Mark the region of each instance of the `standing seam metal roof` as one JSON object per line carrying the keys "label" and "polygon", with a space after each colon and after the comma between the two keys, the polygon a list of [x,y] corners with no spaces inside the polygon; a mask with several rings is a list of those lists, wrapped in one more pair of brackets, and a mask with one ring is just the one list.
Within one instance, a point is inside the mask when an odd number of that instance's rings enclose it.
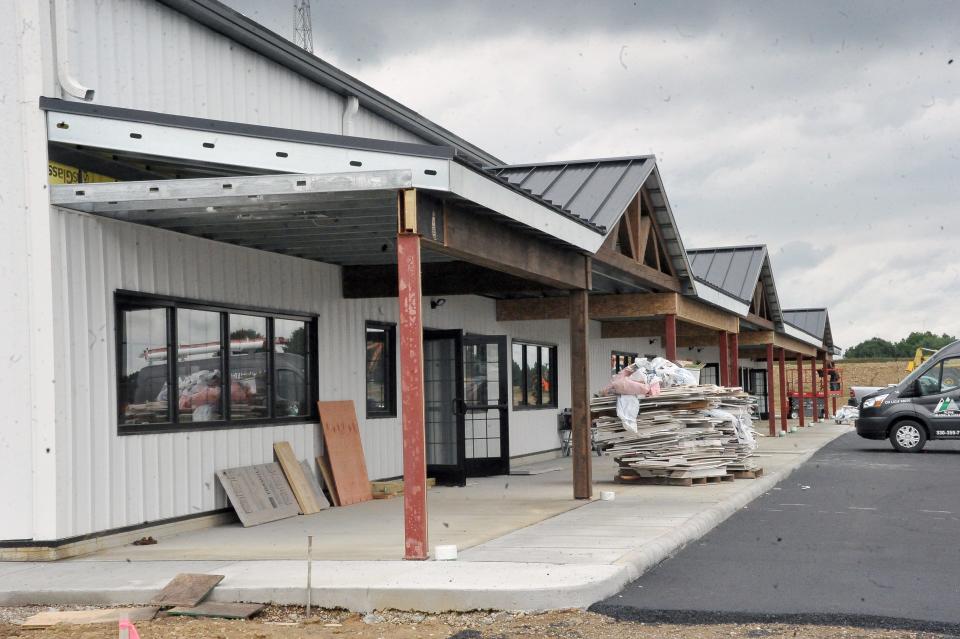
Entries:
{"label": "standing seam metal roof", "polygon": [[650,156],[563,162],[485,167],[487,171],[508,181],[523,190],[538,196],[590,223],[608,230],[613,227],[652,171],[656,161]]}
{"label": "standing seam metal roof", "polygon": [[629,157],[590,159],[544,163],[492,166],[484,167],[489,173],[536,197],[549,201],[561,209],[591,225],[601,228],[608,234],[613,230],[634,197],[646,184],[653,207],[652,214],[657,223],[672,265],[687,295],[695,293],[695,285],[676,223],[662,185],[654,156],[643,155]]}
{"label": "standing seam metal roof", "polygon": [[752,303],[754,291],[759,280],[763,282],[771,318],[776,324],[782,324],[784,318],[774,280],[768,251],[765,245],[748,245],[744,246],[721,247],[688,250],[687,253],[695,278],[700,282],[718,290],[748,305]]}
{"label": "standing seam metal roof", "polygon": [[825,338],[828,322],[827,309],[822,308],[820,309],[793,309],[784,311],[784,317],[786,322],[822,340]]}
{"label": "standing seam metal roof", "polygon": [[751,303],[766,253],[765,246],[744,246],[727,248],[689,249],[687,252],[694,275],[698,280],[747,304]]}

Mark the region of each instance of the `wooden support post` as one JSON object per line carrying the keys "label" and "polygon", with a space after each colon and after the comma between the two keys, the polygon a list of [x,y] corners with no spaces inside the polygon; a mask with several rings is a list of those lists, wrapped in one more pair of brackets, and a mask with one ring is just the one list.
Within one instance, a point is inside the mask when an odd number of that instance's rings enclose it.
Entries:
{"label": "wooden support post", "polygon": [[730,379],[729,352],[728,333],[725,331],[718,331],[719,339],[718,343],[719,349],[719,384],[724,387],[731,386]]}
{"label": "wooden support post", "polygon": [[777,437],[776,412],[776,405],[774,389],[774,353],[772,344],[766,344],[766,351],[767,402],[768,414],[769,432],[770,436]]}
{"label": "wooden support post", "polygon": [[400,221],[397,244],[398,275],[399,336],[403,447],[405,560],[424,560],[428,558],[428,520],[427,516],[423,344],[420,237],[416,231],[416,191],[403,192],[400,202]]}
{"label": "wooden support post", "polygon": [[590,499],[592,495],[592,457],[589,376],[588,343],[589,321],[589,296],[587,290],[574,290],[569,293],[570,310],[571,360],[571,390],[573,462],[573,490],[575,499]]}
{"label": "wooden support post", "polygon": [[677,342],[676,315],[672,314],[666,314],[664,321],[664,339],[665,355],[666,359],[672,362],[676,362],[677,358]]}
{"label": "wooden support post", "polygon": [[788,418],[788,404],[786,382],[786,372],[785,361],[786,353],[784,348],[779,348],[779,385],[780,405],[781,414],[780,416],[781,428],[785,434],[788,430],[787,420]]}
{"label": "wooden support post", "polygon": [[816,372],[817,361],[815,355],[811,360],[811,392],[812,414],[811,423],[817,423],[819,420],[817,392]]}
{"label": "wooden support post", "polygon": [[821,358],[822,380],[823,401],[824,421],[829,417],[829,377],[827,371],[827,355],[825,350]]}
{"label": "wooden support post", "polygon": [[796,358],[797,370],[798,390],[797,388],[799,407],[798,413],[799,419],[799,427],[805,427],[805,421],[804,379],[803,370],[803,355],[798,353]]}
{"label": "wooden support post", "polygon": [[739,340],[738,333],[735,332],[730,334],[729,342],[730,350],[729,360],[730,368],[730,373],[729,373],[732,386],[740,386],[739,369]]}

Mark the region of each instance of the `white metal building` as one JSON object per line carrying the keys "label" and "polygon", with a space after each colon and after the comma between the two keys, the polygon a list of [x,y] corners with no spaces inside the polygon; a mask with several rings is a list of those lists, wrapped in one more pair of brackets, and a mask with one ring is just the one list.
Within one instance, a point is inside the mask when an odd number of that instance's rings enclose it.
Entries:
{"label": "white metal building", "polygon": [[[609,377],[611,353],[662,354],[663,333],[635,328],[606,336],[606,324],[665,315],[715,330],[736,331],[737,314],[696,298],[697,289],[653,158],[596,161],[575,167],[512,167],[212,0],[107,0],[95,2],[23,0],[14,4],[14,19],[0,21],[0,87],[3,130],[0,281],[5,300],[0,315],[7,337],[0,348],[0,390],[6,410],[0,436],[0,482],[9,487],[0,498],[0,541],[52,543],[158,521],[200,516],[228,505],[213,473],[218,469],[271,461],[273,441],[290,440],[299,457],[311,459],[321,448],[312,399],[354,399],[371,480],[403,473],[396,361],[380,352],[395,349],[396,294],[376,294],[382,267],[395,263],[397,191],[419,189],[432,196],[420,202],[434,223],[424,251],[424,272],[434,273],[435,295],[425,283],[423,325],[440,350],[449,330],[460,331],[458,349],[480,335],[491,360],[484,359],[485,399],[502,406],[503,433],[475,439],[465,456],[511,459],[557,453],[557,412],[570,404],[570,322],[553,311],[518,320],[511,302],[550,302],[579,284],[608,297],[626,295],[636,305],[629,315],[590,315],[589,387],[596,389]],[[560,265],[588,265],[551,278],[530,265],[508,265],[511,279],[497,291],[462,288],[471,274],[494,277],[499,267],[436,228],[436,219],[470,221],[476,217],[492,232],[507,228]],[[208,363],[183,370],[193,351],[217,363],[215,387],[215,416],[184,395],[185,378],[197,385]],[[552,199],[521,184],[534,170],[579,175],[565,199]],[[336,235],[332,223],[362,215],[369,217],[369,233]],[[641,309],[643,295],[672,296],[676,311]],[[460,270],[460,290],[444,265],[469,263],[482,271]],[[427,349],[428,447],[430,439],[431,350]],[[288,373],[304,386],[288,397],[281,378]],[[87,173],[89,180],[53,180],[59,170]],[[597,220],[578,209],[592,189]],[[242,360],[264,369],[252,372],[229,368]],[[155,371],[157,385],[141,398],[140,391]],[[292,350],[295,327],[303,328],[300,350]],[[632,247],[641,227],[648,229],[641,248]]]}

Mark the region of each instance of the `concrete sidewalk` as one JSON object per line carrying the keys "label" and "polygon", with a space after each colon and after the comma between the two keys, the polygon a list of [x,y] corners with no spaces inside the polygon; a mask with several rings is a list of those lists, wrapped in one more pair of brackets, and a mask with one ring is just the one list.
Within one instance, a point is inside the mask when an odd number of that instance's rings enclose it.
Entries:
{"label": "concrete sidewalk", "polygon": [[[414,609],[425,611],[488,609],[533,610],[585,607],[615,593],[636,577],[699,537],[783,479],[824,445],[851,428],[824,422],[781,438],[762,438],[759,450],[765,473],[760,479],[687,487],[617,485],[612,482],[614,465],[610,458],[594,458],[595,490],[616,490],[615,501],[574,502],[562,499],[533,515],[461,538],[460,562],[409,562],[393,560],[328,560],[314,561],[312,599],[314,605],[364,611],[381,608]],[[83,559],[46,563],[0,563],[0,605],[145,603],[178,572],[212,572],[226,577],[210,596],[214,601],[252,601],[302,605],[306,598],[306,567],[304,559],[276,559],[289,551],[238,555],[238,532],[224,529],[218,539],[233,550],[208,553],[205,559],[200,549],[217,545],[217,528],[181,539],[163,540],[164,552],[136,556],[131,552],[109,551]],[[562,481],[570,482],[567,469],[527,483],[532,487],[539,486],[545,498]],[[486,514],[492,520],[513,517],[506,508]],[[496,478],[505,484],[529,478]],[[568,460],[544,464],[568,468]],[[514,505],[524,509],[530,494]],[[349,535],[338,543],[350,545]],[[434,534],[432,544],[444,535]],[[362,518],[376,526],[376,519]]]}

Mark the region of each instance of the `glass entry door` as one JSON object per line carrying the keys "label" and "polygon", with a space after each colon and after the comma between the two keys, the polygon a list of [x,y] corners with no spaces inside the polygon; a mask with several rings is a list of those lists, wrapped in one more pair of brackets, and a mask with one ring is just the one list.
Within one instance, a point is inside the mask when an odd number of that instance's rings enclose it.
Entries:
{"label": "glass entry door", "polygon": [[466,474],[470,476],[509,474],[509,449],[507,363],[507,336],[465,336],[463,340],[463,402],[461,408],[464,415],[464,462]]}
{"label": "glass entry door", "polygon": [[463,422],[464,418],[461,408],[463,383],[462,332],[458,330],[425,330],[423,341],[425,424],[425,437],[427,474],[443,484],[452,485],[465,485]]}
{"label": "glass entry door", "polygon": [[464,336],[460,330],[424,330],[425,439],[428,475],[441,483],[464,485],[466,477],[509,473],[507,354],[506,336]]}

